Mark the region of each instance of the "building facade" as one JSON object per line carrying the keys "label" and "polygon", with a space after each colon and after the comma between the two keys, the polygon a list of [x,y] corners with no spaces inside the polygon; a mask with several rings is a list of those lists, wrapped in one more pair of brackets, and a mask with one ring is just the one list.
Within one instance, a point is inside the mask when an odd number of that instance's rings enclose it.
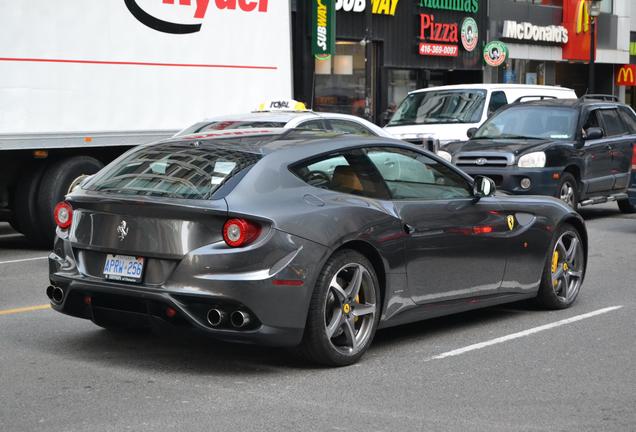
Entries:
{"label": "building facade", "polygon": [[[509,59],[498,68],[485,67],[484,77],[486,82],[559,85],[575,89],[579,95],[588,93],[589,81],[590,42],[593,29],[589,23],[589,12],[585,0],[490,0],[489,7],[488,38],[502,41],[508,46]],[[601,13],[596,22],[596,50],[594,92],[619,95],[620,90],[615,84],[616,66],[629,61],[629,36],[631,4],[632,0],[602,0]]]}
{"label": "building facade", "polygon": [[315,58],[311,53],[311,10],[312,0],[293,3],[294,49],[294,82],[295,97],[306,102],[318,111],[331,111],[358,115],[382,124],[410,90],[429,86],[462,83],[475,83],[483,81],[482,39],[485,34],[487,0],[336,0],[336,53],[325,60]]}

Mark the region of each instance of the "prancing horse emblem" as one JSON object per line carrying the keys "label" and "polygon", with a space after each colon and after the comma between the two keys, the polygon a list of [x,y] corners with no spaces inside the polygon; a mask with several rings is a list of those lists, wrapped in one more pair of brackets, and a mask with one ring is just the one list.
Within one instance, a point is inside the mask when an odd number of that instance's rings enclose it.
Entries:
{"label": "prancing horse emblem", "polygon": [[120,224],[117,229],[118,236],[121,242],[122,241],[123,241],[127,235],[129,231],[129,226],[128,228],[127,223],[124,219]]}
{"label": "prancing horse emblem", "polygon": [[511,231],[514,229],[515,223],[515,219],[513,215],[508,215],[507,218],[507,222],[509,230]]}

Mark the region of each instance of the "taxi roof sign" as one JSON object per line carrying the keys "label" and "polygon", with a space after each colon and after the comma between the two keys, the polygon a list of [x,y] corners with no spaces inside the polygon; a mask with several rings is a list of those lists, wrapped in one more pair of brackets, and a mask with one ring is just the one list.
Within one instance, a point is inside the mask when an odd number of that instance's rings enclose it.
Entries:
{"label": "taxi roof sign", "polygon": [[293,100],[271,100],[273,101],[268,101],[259,105],[256,111],[257,112],[288,111],[308,111],[304,103]]}

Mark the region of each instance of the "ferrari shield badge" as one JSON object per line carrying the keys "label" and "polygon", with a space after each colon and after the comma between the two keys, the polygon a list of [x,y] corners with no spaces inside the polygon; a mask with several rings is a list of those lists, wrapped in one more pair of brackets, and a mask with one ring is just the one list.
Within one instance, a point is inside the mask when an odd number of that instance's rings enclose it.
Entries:
{"label": "ferrari shield badge", "polygon": [[511,231],[514,229],[515,223],[515,219],[513,215],[508,215],[507,218],[507,224],[510,231]]}

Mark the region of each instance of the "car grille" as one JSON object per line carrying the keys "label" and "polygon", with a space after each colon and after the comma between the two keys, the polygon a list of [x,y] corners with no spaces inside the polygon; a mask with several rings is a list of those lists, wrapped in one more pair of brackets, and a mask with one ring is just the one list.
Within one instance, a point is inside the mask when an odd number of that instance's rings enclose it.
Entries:
{"label": "car grille", "polygon": [[504,167],[510,164],[510,157],[506,155],[491,155],[469,154],[459,154],[456,159],[455,164],[458,166],[467,166],[490,167]]}

